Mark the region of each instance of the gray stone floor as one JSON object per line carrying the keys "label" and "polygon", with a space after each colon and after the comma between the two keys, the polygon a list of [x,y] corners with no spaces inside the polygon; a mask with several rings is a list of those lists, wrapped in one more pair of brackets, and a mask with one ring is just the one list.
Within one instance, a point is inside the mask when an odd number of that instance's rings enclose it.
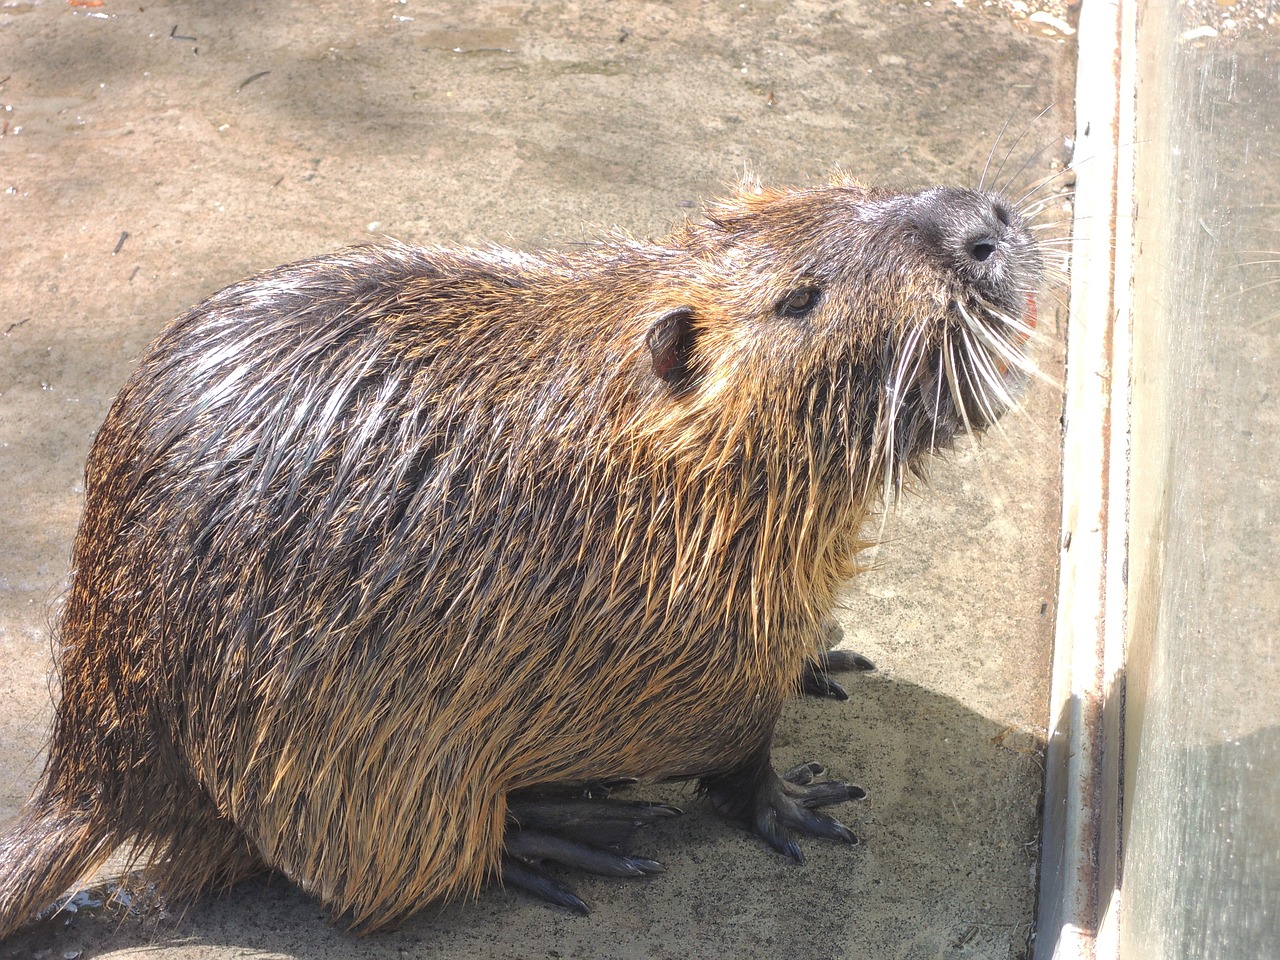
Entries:
{"label": "gray stone floor", "polygon": [[[564,246],[616,225],[644,235],[662,232],[747,170],[779,183],[819,180],[835,167],[886,185],[975,184],[1006,122],[1010,131],[995,150],[1011,195],[1054,169],[1069,122],[1071,47],[981,8],[894,2],[537,3],[316,2],[74,4],[15,0],[0,7],[0,615],[0,825],[14,816],[37,774],[52,712],[49,622],[62,587],[81,500],[83,459],[107,405],[144,347],[170,317],[219,287],[260,269],[384,234],[408,241]],[[473,904],[426,910],[394,932],[359,940],[327,924],[320,906],[279,879],[249,882],[156,926],[97,910],[62,916],[0,943],[0,957],[112,956],[739,957],[1021,957],[1031,928],[1058,518],[1058,393],[1036,384],[1017,415],[975,449],[965,444],[891,515],[876,569],[850,586],[842,610],[847,644],[877,661],[879,672],[849,679],[851,702],[796,702],[779,728],[778,762],[818,759],[871,792],[843,816],[865,842],[852,851],[810,840],[804,867],[784,861],[710,813],[686,789],[644,789],[686,807],[686,817],[650,830],[641,845],[668,870],[650,881],[578,881],[596,912],[582,919],[495,889]],[[1041,303],[1040,365],[1054,375],[1063,316],[1051,294]],[[1057,204],[1041,220],[1063,219]]]}

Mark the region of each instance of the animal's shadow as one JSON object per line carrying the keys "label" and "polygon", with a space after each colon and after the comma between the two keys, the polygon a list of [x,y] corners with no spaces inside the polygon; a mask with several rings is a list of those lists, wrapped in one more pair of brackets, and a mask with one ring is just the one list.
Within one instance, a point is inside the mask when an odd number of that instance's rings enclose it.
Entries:
{"label": "animal's shadow", "polygon": [[[345,957],[667,957],[781,956],[797,948],[810,958],[844,956],[853,943],[879,943],[886,955],[929,956],[958,945],[1002,951],[1026,938],[1029,917],[1010,917],[991,908],[1034,882],[1042,770],[1039,738],[995,723],[956,702],[883,672],[845,677],[849,702],[807,699],[792,703],[778,729],[774,758],[779,767],[813,759],[869,789],[868,799],[833,810],[863,841],[854,849],[811,839],[802,844],[808,862],[800,866],[768,850],[759,840],[716,815],[689,785],[638,786],[624,795],[665,800],[684,808],[684,816],[643,830],[636,839],[637,852],[663,862],[665,873],[643,880],[617,880],[564,874],[563,879],[595,907],[590,917],[574,916],[515,892],[489,888],[475,902],[427,907],[393,931],[358,938],[333,921],[319,903],[275,874],[246,881],[225,894],[205,896],[177,915],[141,920],[104,907],[62,914],[15,934],[0,950],[0,957],[126,955],[163,948],[196,958],[217,947],[270,955]],[[932,924],[922,929],[905,903],[927,900]]]}

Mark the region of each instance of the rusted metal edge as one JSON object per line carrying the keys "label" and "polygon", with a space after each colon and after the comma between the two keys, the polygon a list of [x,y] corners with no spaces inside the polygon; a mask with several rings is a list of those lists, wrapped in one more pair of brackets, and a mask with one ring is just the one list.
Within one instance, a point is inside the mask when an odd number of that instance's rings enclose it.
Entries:
{"label": "rusted metal edge", "polygon": [[1046,773],[1037,929],[1033,956],[1038,960],[1114,960],[1120,864],[1120,820],[1129,449],[1130,348],[1136,0],[1084,0],[1080,14],[1076,101],[1077,131],[1074,162],[1077,178],[1073,232],[1064,427],[1062,535]]}

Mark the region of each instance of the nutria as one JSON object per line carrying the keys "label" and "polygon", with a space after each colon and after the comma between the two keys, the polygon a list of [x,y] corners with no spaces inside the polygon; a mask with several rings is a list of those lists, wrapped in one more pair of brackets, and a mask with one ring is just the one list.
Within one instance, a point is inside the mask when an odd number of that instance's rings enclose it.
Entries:
{"label": "nutria", "polygon": [[784,702],[814,670],[819,636],[839,584],[854,573],[864,520],[934,451],[997,417],[1019,378],[1041,269],[1038,249],[1022,216],[997,195],[940,188],[898,195],[838,177],[828,185],[783,191],[750,184],[657,242],[616,235],[569,254],[374,245],[281,267],[224,289],[173,322],[156,340],[113,404],[87,459],[85,509],[73,549],[73,579],[59,627],[61,697],[46,767],[32,799],[0,843],[0,935],[6,935],[124,846],[162,893],[180,898],[268,867],[280,871],[360,930],[382,928],[427,903],[472,896],[492,877],[578,909],[584,904],[539,868],[548,859],[620,876],[652,873],[659,865],[622,849],[631,829],[674,813],[665,806],[568,798],[559,785],[697,778],[712,804],[799,860],[794,832],[854,842],[844,825],[815,809],[862,794],[805,766],[781,778],[770,765],[771,736]]}

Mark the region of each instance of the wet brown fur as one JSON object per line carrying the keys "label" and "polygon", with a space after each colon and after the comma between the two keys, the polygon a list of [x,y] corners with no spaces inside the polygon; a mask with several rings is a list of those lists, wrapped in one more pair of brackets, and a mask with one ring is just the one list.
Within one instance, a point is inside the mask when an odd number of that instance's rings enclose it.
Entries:
{"label": "wet brown fur", "polygon": [[[547,782],[618,777],[685,778],[732,770],[766,745],[841,582],[853,574],[864,519],[925,453],[998,412],[975,367],[948,371],[961,347],[953,305],[962,301],[1016,351],[1018,303],[1039,279],[1028,239],[1010,303],[989,303],[911,227],[913,202],[839,179],[829,186],[781,192],[752,186],[656,243],[617,236],[570,255],[375,246],[283,267],[222,291],[172,323],[112,406],[90,454],[70,595],[60,624],[61,701],[47,767],[34,799],[0,844],[0,937],[126,846],[163,893],[180,898],[271,865],[366,930],[392,923],[427,902],[475,895],[500,861],[508,792]],[[778,304],[807,284],[821,289],[821,302],[803,318],[784,315]],[[674,323],[676,352],[656,357],[652,332]]]}

